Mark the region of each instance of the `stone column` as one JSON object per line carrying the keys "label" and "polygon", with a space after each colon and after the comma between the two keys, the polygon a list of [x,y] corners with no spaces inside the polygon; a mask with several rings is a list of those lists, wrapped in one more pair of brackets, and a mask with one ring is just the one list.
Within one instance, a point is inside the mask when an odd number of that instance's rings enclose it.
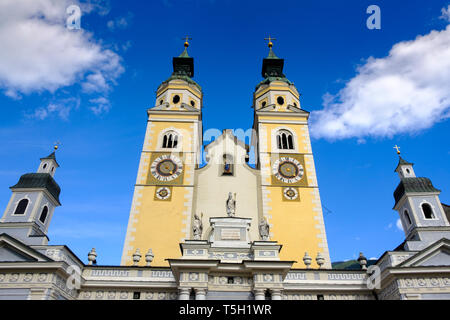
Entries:
{"label": "stone column", "polygon": [[179,294],[178,299],[181,300],[189,300],[190,294],[190,289],[188,288],[180,288],[179,290]]}
{"label": "stone column", "polygon": [[273,289],[272,291],[271,289],[271,294],[272,300],[280,300],[282,299],[281,290],[277,289]]}
{"label": "stone column", "polygon": [[254,294],[255,300],[265,300],[265,290],[263,289],[254,289]]}
{"label": "stone column", "polygon": [[206,289],[202,288],[197,288],[193,289],[195,290],[195,300],[206,300]]}

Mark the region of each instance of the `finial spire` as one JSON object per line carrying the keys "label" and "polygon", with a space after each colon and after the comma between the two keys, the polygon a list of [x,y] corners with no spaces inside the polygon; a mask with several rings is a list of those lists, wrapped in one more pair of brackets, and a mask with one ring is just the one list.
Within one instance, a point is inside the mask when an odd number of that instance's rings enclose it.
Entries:
{"label": "finial spire", "polygon": [[190,38],[190,37],[186,35],[185,38],[181,39],[184,40],[185,40],[184,45],[185,48],[188,48],[189,47],[189,43],[188,40],[192,40],[192,38]]}
{"label": "finial spire", "polygon": [[59,146],[62,144],[58,141],[54,143],[54,151],[56,151],[59,147]]}
{"label": "finial spire", "polygon": [[392,148],[396,149],[398,155],[400,155],[401,151],[400,153],[400,147],[396,145]]}
{"label": "finial spire", "polygon": [[272,38],[269,34],[269,37],[264,39],[264,40],[268,40],[269,41],[268,43],[268,47],[271,49],[273,47],[273,43],[272,40],[276,40],[276,38]]}

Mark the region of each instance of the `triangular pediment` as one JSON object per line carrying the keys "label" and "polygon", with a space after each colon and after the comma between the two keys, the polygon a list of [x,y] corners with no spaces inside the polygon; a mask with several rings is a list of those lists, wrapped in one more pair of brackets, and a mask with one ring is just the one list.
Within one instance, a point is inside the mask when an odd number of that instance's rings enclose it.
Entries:
{"label": "triangular pediment", "polygon": [[445,238],[444,238],[436,242],[419,252],[415,255],[401,263],[396,267],[410,267],[433,266],[450,266],[450,240]]}
{"label": "triangular pediment", "polygon": [[32,248],[12,237],[6,234],[0,234],[0,262],[26,262],[47,261],[51,261],[51,259]]}

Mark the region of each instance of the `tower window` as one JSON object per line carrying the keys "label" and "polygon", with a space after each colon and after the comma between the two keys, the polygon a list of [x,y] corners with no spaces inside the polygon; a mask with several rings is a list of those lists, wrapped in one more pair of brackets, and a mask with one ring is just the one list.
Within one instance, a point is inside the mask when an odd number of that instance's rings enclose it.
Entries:
{"label": "tower window", "polygon": [[46,162],[43,166],[43,168],[44,170],[47,166]]}
{"label": "tower window", "polygon": [[177,104],[180,100],[180,96],[179,95],[175,95],[173,98],[173,100],[172,100],[174,104]]}
{"label": "tower window", "polygon": [[15,210],[14,215],[21,215],[25,214],[26,209],[28,205],[29,201],[28,199],[22,199],[18,204]]}
{"label": "tower window", "polygon": [[162,148],[176,148],[178,144],[178,134],[172,131],[168,131],[170,132],[165,133],[163,139]]}
{"label": "tower window", "polygon": [[423,212],[426,219],[434,219],[435,217],[431,205],[427,203],[423,203],[421,206]]}
{"label": "tower window", "polygon": [[161,105],[163,104],[163,100],[162,98],[159,102],[160,106]]}
{"label": "tower window", "polygon": [[195,101],[191,100],[190,103],[192,107],[195,107]]}
{"label": "tower window", "polygon": [[283,97],[279,97],[277,98],[277,102],[279,105],[283,105],[284,103],[284,98]]}
{"label": "tower window", "polygon": [[266,101],[263,101],[261,105],[263,107],[267,106],[266,105]]}
{"label": "tower window", "polygon": [[409,225],[413,223],[412,222],[410,218],[409,214],[407,210],[404,210],[404,215],[406,220]]}
{"label": "tower window", "polygon": [[278,132],[276,139],[277,139],[277,143],[278,149],[288,150],[292,150],[294,149],[293,138],[292,134],[288,131],[286,130],[282,130]]}
{"label": "tower window", "polygon": [[48,208],[49,207],[45,206],[44,207],[39,218],[39,220],[43,223],[45,223],[46,217],[47,219],[48,212]]}

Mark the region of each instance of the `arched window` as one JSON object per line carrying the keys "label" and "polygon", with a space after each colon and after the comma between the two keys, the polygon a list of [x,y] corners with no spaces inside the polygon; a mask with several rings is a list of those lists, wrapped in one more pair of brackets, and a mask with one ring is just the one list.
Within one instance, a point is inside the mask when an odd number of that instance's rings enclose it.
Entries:
{"label": "arched window", "polygon": [[427,203],[423,203],[421,206],[423,212],[426,219],[434,219],[435,217],[431,205]]}
{"label": "arched window", "polygon": [[410,218],[409,214],[407,210],[404,210],[404,215],[406,220],[409,225],[413,223],[412,222]]}
{"label": "arched window", "polygon": [[47,219],[48,212],[48,208],[49,207],[45,206],[44,207],[39,218],[39,220],[43,223],[45,223],[46,217]]}
{"label": "arched window", "polygon": [[293,150],[294,148],[293,140],[293,136],[289,131],[285,130],[280,130],[277,134],[276,140],[277,138],[277,143],[278,149],[289,150]]}
{"label": "arched window", "polygon": [[232,176],[234,171],[234,165],[233,158],[232,156],[228,154],[224,154],[223,157],[223,162],[222,175],[226,176],[227,175]]}
{"label": "arched window", "polygon": [[176,148],[178,144],[178,134],[173,131],[168,131],[170,132],[165,133],[163,139],[162,148]]}
{"label": "arched window", "polygon": [[22,199],[18,204],[15,210],[14,215],[21,215],[25,214],[26,209],[28,205],[29,201],[28,199]]}

